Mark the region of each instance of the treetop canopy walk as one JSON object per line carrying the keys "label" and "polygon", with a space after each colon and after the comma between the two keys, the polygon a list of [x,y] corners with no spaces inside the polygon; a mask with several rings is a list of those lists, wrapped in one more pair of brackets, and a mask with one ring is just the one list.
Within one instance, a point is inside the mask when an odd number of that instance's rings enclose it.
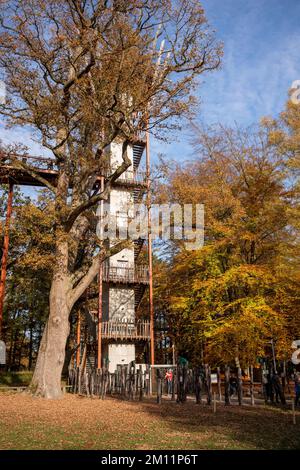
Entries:
{"label": "treetop canopy walk", "polygon": [[[56,186],[57,182],[58,170],[56,163],[54,159],[41,156],[37,156],[17,154],[6,154],[0,151],[0,184],[6,184],[10,183],[15,185],[19,185],[41,187],[45,187],[45,181],[49,182],[52,186]],[[138,189],[146,188],[147,184],[147,179],[146,172],[142,171],[138,171],[133,168],[132,170],[128,170],[121,174],[118,179],[114,182],[115,186],[119,185],[134,186]],[[107,178],[117,169],[108,165],[104,165],[100,170],[95,185],[99,186],[102,177]]]}

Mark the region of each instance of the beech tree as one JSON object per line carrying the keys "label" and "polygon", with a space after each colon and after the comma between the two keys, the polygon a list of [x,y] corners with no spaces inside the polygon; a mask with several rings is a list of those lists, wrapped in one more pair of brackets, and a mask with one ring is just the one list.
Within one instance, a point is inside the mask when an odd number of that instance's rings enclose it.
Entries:
{"label": "beech tree", "polygon": [[[61,394],[60,380],[69,328],[69,316],[73,306],[97,274],[101,262],[122,246],[105,249],[99,241],[100,252],[95,252],[91,262],[78,267],[79,246],[91,224],[90,213],[97,203],[108,198],[112,183],[131,165],[126,150],[138,133],[149,131],[164,137],[165,132],[179,125],[179,118],[190,114],[195,100],[193,94],[200,74],[218,67],[222,51],[206,21],[203,9],[197,0],[53,0],[1,0],[0,23],[0,78],[6,82],[7,100],[0,108],[0,112],[9,126],[28,126],[47,150],[51,152],[58,172],[55,186],[38,175],[33,167],[13,157],[13,150],[9,155],[14,166],[28,172],[46,186],[53,195],[55,254],[49,304],[50,313],[43,335],[31,387],[34,394],[49,398],[58,398]],[[105,149],[118,138],[123,144],[123,162],[108,178],[102,191],[96,186],[97,177],[105,164]]]}
{"label": "beech tree", "polygon": [[291,342],[299,332],[299,270],[298,266],[299,232],[293,214],[297,207],[299,212],[298,191],[293,183],[285,156],[270,141],[269,132],[263,129],[240,130],[219,127],[203,131],[195,128],[195,157],[193,162],[171,170],[165,182],[157,189],[157,199],[162,202],[169,200],[175,203],[205,203],[205,242],[203,248],[192,251],[186,250],[182,242],[175,239],[169,247],[169,262],[165,267],[159,266],[159,272],[156,276],[156,305],[166,310],[171,333],[175,339],[175,345],[195,362],[205,360],[212,364],[230,363],[245,366],[253,364],[258,356],[271,354],[270,340],[275,340],[277,358],[286,359],[290,349]]}

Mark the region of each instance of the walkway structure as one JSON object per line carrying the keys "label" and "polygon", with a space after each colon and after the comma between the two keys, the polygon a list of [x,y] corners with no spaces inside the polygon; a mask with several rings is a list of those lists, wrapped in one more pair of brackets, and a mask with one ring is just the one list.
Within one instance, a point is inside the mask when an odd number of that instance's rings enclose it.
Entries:
{"label": "walkway structure", "polygon": [[[133,248],[127,248],[109,258],[105,263],[101,265],[98,277],[98,311],[85,309],[87,318],[83,319],[78,316],[76,340],[78,346],[74,361],[76,365],[88,361],[91,366],[99,368],[108,365],[110,371],[114,371],[117,365],[123,365],[136,360],[137,356],[141,357],[145,351],[145,361],[154,364],[154,320],[152,278],[151,218],[148,210],[148,265],[139,263],[139,256],[145,240],[141,238],[135,240]],[[145,194],[150,208],[150,158],[149,137],[147,133],[144,138],[137,139],[129,148],[128,155],[131,161],[131,166],[114,182],[110,195],[109,206],[122,224],[122,219],[127,222],[128,214]],[[57,170],[52,159],[34,156],[12,156],[33,168],[38,178],[24,170],[14,168],[11,155],[0,154],[0,184],[7,184],[9,188],[4,241],[1,266],[0,291],[0,338],[2,329],[3,308],[9,244],[9,230],[12,208],[13,185],[37,186],[41,187],[45,186],[44,180],[55,186],[57,178]],[[110,147],[110,159],[109,166],[98,176],[97,183],[100,189],[104,187],[105,181],[122,160],[122,142],[113,142]],[[136,319],[136,313],[147,287],[149,294],[149,315],[147,319]],[[89,325],[90,349],[86,349],[86,337],[83,333],[83,325]],[[142,158],[146,153],[146,173],[139,170]],[[124,202],[127,208],[126,214],[123,210]],[[101,205],[98,210],[102,210]]]}

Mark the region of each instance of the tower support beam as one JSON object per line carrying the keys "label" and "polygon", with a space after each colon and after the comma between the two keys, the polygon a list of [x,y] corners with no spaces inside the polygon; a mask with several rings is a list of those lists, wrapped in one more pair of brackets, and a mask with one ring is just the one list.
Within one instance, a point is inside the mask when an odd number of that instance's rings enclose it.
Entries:
{"label": "tower support beam", "polygon": [[0,339],[2,336],[3,314],[4,301],[5,293],[5,288],[7,273],[7,266],[9,243],[10,225],[12,212],[13,192],[13,183],[9,180],[9,189],[7,203],[6,219],[5,224],[4,235],[3,250],[1,264],[0,287]]}
{"label": "tower support beam", "polygon": [[146,166],[147,188],[147,199],[148,221],[148,250],[149,272],[149,305],[150,327],[150,361],[151,365],[155,365],[155,352],[154,329],[154,316],[153,293],[153,276],[152,253],[152,245],[151,222],[151,193],[150,170],[150,139],[149,130],[146,133]]}

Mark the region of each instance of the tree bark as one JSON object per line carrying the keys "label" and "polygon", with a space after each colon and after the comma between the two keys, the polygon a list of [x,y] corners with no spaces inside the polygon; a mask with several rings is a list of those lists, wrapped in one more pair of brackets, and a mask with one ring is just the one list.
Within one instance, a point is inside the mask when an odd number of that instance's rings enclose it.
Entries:
{"label": "tree bark", "polygon": [[62,397],[61,382],[61,375],[65,357],[65,348],[70,329],[69,322],[69,316],[73,304],[70,300],[72,290],[72,286],[68,270],[68,242],[63,237],[57,240],[56,249],[56,259],[50,293],[49,299],[50,309],[49,317],[45,326],[39,349],[37,361],[34,373],[30,387],[31,392],[38,396],[54,399]]}
{"label": "tree bark", "polygon": [[69,333],[69,318],[71,306],[68,300],[71,287],[68,275],[54,275],[50,293],[50,314],[44,330],[39,350],[36,366],[30,387],[30,389],[35,395],[53,399],[62,397],[61,382],[61,375],[65,357],[65,349],[67,340]]}

